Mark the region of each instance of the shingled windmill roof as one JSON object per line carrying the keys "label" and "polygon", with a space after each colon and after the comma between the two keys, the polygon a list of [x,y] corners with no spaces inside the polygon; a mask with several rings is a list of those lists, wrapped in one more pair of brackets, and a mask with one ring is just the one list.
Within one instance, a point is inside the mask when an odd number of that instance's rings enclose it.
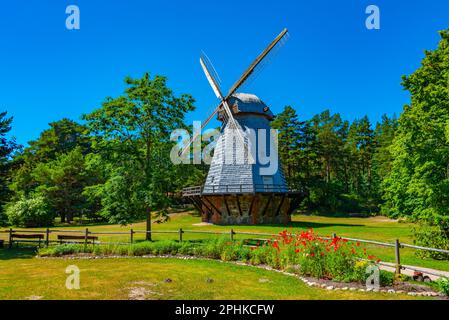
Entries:
{"label": "shingled windmill roof", "polygon": [[247,93],[234,93],[228,100],[229,104],[233,110],[236,116],[240,113],[245,113],[260,114],[266,116],[270,120],[274,119],[274,115],[266,104],[259,98],[256,95]]}

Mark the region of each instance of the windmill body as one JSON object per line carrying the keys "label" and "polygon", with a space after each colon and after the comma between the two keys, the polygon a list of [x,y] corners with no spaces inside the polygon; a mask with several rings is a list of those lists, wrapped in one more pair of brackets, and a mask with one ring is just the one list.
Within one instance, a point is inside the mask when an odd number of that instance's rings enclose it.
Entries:
{"label": "windmill body", "polygon": [[[277,163],[272,165],[276,165],[276,172],[264,174],[262,168],[267,168],[270,164],[262,164],[260,160],[257,156],[259,152],[258,148],[259,144],[264,144],[267,150],[262,152],[268,153],[274,142],[271,136],[271,129],[270,122],[274,117],[268,106],[255,95],[242,93],[236,93],[228,100],[235,120],[239,130],[244,138],[245,142],[251,139],[254,146],[252,160],[244,152],[244,148],[236,141],[232,141],[233,137],[232,130],[228,130],[228,126],[224,126],[219,137],[214,150],[214,155],[204,187],[203,193],[211,194],[228,190],[235,191],[258,192],[269,188],[274,189],[279,192],[287,192],[288,188],[276,155],[272,155],[273,160]],[[262,130],[260,138],[256,135]],[[272,149],[276,149],[274,145]]]}
{"label": "windmill body", "polygon": [[[203,126],[216,114],[218,119],[222,122],[222,128],[214,149],[214,154],[204,186],[185,188],[182,195],[187,197],[201,213],[203,221],[218,224],[241,224],[284,223],[289,222],[291,213],[295,209],[302,193],[292,191],[288,189],[277,154],[277,141],[276,136],[271,130],[270,122],[275,117],[268,106],[255,95],[235,92],[248,78],[275,46],[285,38],[287,32],[286,28],[255,60],[231,89],[225,98],[222,94],[215,77],[209,70],[214,70],[209,61],[205,59],[200,59],[201,65],[216,96],[220,99],[220,103],[211,116],[209,116]],[[190,148],[190,143],[184,151]]]}

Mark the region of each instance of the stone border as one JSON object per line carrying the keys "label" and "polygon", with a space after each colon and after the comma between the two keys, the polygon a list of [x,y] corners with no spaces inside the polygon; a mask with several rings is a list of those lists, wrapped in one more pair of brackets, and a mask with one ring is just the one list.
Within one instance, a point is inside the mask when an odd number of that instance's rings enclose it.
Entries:
{"label": "stone border", "polygon": [[167,258],[185,260],[205,260],[257,268],[269,271],[274,271],[289,276],[295,277],[299,279],[308,286],[327,290],[338,291],[377,292],[377,293],[400,294],[406,294],[410,296],[418,296],[437,297],[445,299],[449,299],[442,291],[438,293],[430,290],[416,291],[396,290],[391,287],[387,287],[384,289],[376,289],[370,288],[364,289],[364,285],[353,283],[344,283],[301,276],[297,274],[281,270],[275,269],[267,265],[253,265],[249,263],[245,263],[240,261],[225,261],[217,259],[184,255],[151,255],[133,256],[111,255],[95,256],[87,254],[79,254],[77,255],[70,255],[54,257],[48,256],[44,257],[38,256],[35,257],[39,259],[58,259],[73,260],[84,259],[88,260],[105,259],[137,259],[148,258],[152,259],[157,258]]}

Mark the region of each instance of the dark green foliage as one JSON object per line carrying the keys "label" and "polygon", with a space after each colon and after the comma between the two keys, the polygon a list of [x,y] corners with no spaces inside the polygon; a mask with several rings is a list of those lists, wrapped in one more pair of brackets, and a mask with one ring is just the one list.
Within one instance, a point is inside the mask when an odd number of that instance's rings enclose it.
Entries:
{"label": "dark green foliage", "polygon": [[92,210],[82,194],[84,188],[88,185],[96,182],[96,174],[85,169],[85,157],[91,150],[91,143],[85,127],[71,120],[65,119],[50,123],[50,129],[43,131],[38,139],[30,142],[28,147],[14,158],[13,163],[15,170],[9,188],[14,194],[11,200],[12,204],[22,198],[27,198],[36,193],[45,198],[45,202],[50,206],[54,216],[60,216],[62,222],[72,222],[75,216],[80,217]]}
{"label": "dark green foliage", "polygon": [[386,202],[383,208],[392,216],[408,216],[415,220],[424,220],[432,224],[449,226],[449,125],[449,30],[440,32],[441,40],[436,51],[426,51],[420,68],[411,75],[403,77],[403,87],[411,93],[411,104],[405,106],[400,116],[398,129],[391,149],[393,161],[390,173],[384,182],[384,198]]}
{"label": "dark green foliage", "polygon": [[157,212],[162,219],[167,217],[165,209],[169,206],[170,200],[166,194],[179,187],[172,179],[175,166],[171,163],[169,155],[172,144],[169,139],[171,131],[184,127],[184,117],[186,113],[194,109],[194,100],[190,95],[184,94],[177,97],[166,84],[166,78],[162,76],[156,76],[152,79],[147,72],[143,77],[138,79],[126,78],[125,82],[127,86],[124,94],[114,99],[109,98],[103,103],[102,107],[89,114],[82,116],[86,121],[91,133],[95,136],[95,149],[101,157],[95,159],[97,166],[106,168],[105,178],[102,182],[87,189],[86,193],[91,201],[99,201],[102,207],[99,213],[109,221],[124,224],[145,217],[150,217],[151,212]]}
{"label": "dark green foliage", "polygon": [[437,280],[437,285],[440,291],[447,295],[448,297],[449,295],[449,278],[441,278]]}
{"label": "dark green foliage", "polygon": [[279,152],[285,175],[290,187],[305,190],[306,196],[302,205],[303,209],[314,212],[334,213],[339,212],[362,212],[373,213],[378,212],[381,201],[381,181],[388,174],[391,163],[391,157],[388,149],[392,142],[396,125],[396,120],[383,115],[382,122],[377,124],[375,131],[366,116],[359,120],[355,120],[351,123],[342,120],[339,114],[332,114],[327,110],[309,120],[299,121],[295,110],[288,105],[273,123],[273,127],[279,129]]}
{"label": "dark green foliage", "polygon": [[8,217],[8,221],[11,225],[23,227],[38,227],[49,226],[53,224],[54,216],[52,212],[51,208],[44,197],[38,194],[33,195],[28,197],[29,198],[23,197],[17,201],[6,206],[6,216]]}
{"label": "dark green foliage", "polygon": [[[174,202],[173,195],[188,183],[200,184],[204,177],[204,168],[182,165],[176,166],[171,163],[169,155],[173,144],[169,139],[171,130],[184,127],[184,116],[186,112],[193,110],[193,98],[188,95],[175,96],[167,86],[165,77],[157,76],[152,79],[146,73],[141,79],[126,78],[125,82],[127,86],[124,94],[115,99],[107,97],[102,107],[83,117],[86,122],[85,126],[66,118],[49,124],[50,128],[42,132],[37,140],[29,142],[29,147],[16,155],[12,161],[8,158],[15,146],[13,142],[5,139],[3,135],[9,131],[11,119],[3,119],[6,113],[1,114],[2,170],[2,187],[11,194],[9,206],[13,208],[15,204],[38,195],[49,207],[54,216],[59,216],[61,221],[71,223],[76,218],[85,218],[125,224],[147,216],[151,211],[158,213],[163,219],[167,217],[165,209]],[[6,165],[14,167],[14,171],[7,190]],[[8,197],[4,196],[0,200],[4,203]]]}
{"label": "dark green foliage", "polygon": [[383,270],[380,270],[379,276],[380,278],[380,285],[383,286],[392,286],[394,283],[395,279],[395,275],[394,273]]}
{"label": "dark green foliage", "polygon": [[6,136],[11,129],[13,119],[11,116],[10,118],[6,117],[7,112],[0,112],[0,226],[5,225],[7,219],[3,209],[3,205],[10,199],[11,193],[7,186],[9,182],[12,168],[11,157],[14,151],[21,147],[15,143],[15,139],[8,139]]}
{"label": "dark green foliage", "polygon": [[[449,250],[449,230],[443,228],[443,226],[430,226],[422,223],[414,229],[414,243],[419,246]],[[421,257],[430,257],[434,259],[442,260],[449,259],[449,254],[430,251],[418,250],[417,255]]]}

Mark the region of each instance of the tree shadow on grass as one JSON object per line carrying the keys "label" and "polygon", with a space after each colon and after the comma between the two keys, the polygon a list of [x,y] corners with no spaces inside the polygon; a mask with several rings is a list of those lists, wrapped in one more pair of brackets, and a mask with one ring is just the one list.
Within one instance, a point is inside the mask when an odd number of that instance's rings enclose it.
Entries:
{"label": "tree shadow on grass", "polygon": [[293,221],[286,224],[281,223],[275,224],[260,224],[256,225],[252,224],[244,224],[234,225],[230,224],[225,226],[252,226],[252,227],[256,226],[261,229],[280,228],[284,228],[289,229],[287,228],[304,229],[310,229],[310,228],[314,229],[334,227],[363,227],[366,225],[360,224],[338,223],[331,223],[309,222],[297,221]]}
{"label": "tree shadow on grass", "polygon": [[0,249],[0,260],[21,259],[28,259],[33,258],[36,254],[36,248],[22,248],[18,247],[20,248],[10,248],[12,249],[6,248]]}

